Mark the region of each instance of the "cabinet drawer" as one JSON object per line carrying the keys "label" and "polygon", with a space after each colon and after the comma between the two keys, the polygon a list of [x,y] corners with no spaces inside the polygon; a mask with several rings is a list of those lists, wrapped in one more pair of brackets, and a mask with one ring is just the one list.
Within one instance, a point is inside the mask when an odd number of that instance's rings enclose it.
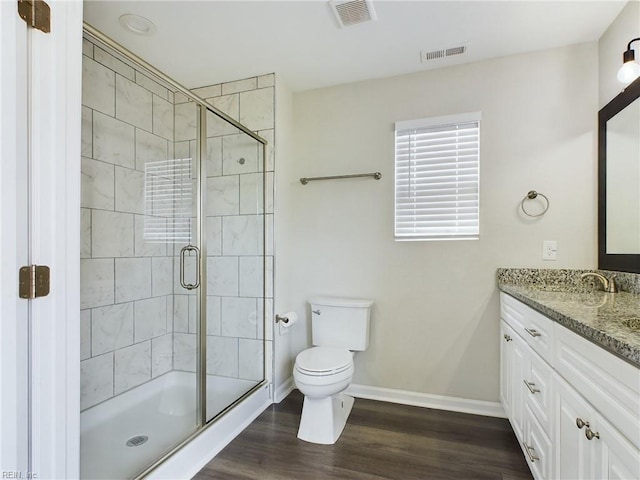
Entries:
{"label": "cabinet drawer", "polygon": [[531,351],[525,366],[524,377],[521,386],[525,400],[547,436],[551,436],[553,391],[552,388],[552,368],[540,357]]}
{"label": "cabinet drawer", "polygon": [[552,478],[553,465],[552,462],[552,444],[550,439],[536,419],[528,404],[525,408],[525,430],[524,439],[522,446],[524,453],[533,475],[536,480]]}
{"label": "cabinet drawer", "polygon": [[528,306],[505,293],[501,292],[501,318],[511,326],[526,342],[537,353],[547,362],[551,364],[552,356],[553,334],[553,321]]}
{"label": "cabinet drawer", "polygon": [[631,441],[635,448],[640,448],[640,369],[635,367],[560,325],[554,324],[554,365],[556,370],[616,428]]}

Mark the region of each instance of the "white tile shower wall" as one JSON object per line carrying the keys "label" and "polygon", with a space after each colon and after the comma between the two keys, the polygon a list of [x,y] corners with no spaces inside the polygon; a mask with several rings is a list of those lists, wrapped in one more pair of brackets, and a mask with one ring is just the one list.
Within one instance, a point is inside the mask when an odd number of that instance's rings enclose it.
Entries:
{"label": "white tile shower wall", "polygon": [[[195,371],[196,345],[196,303],[194,293],[181,288],[177,279],[179,245],[146,242],[144,238],[144,163],[159,159],[195,157],[196,114],[193,104],[85,40],[83,51],[82,170],[81,246],[82,366],[81,406],[83,410],[174,369]],[[207,318],[208,373],[257,380],[262,379],[263,337],[271,349],[273,298],[267,298],[268,331],[263,329],[262,228],[267,232],[266,255],[272,255],[273,215],[260,216],[263,206],[262,170],[267,169],[266,211],[272,214],[274,157],[274,76],[269,75],[205,87],[195,92],[234,119],[243,121],[269,141],[266,162],[257,143],[231,125],[209,114],[206,169],[208,180],[207,226],[209,278]],[[271,293],[272,258],[267,258],[267,291]]]}
{"label": "white tile shower wall", "polygon": [[144,170],[146,162],[172,158],[174,150],[174,119],[173,92],[85,40],[83,44],[82,172],[81,225],[81,408],[86,409],[173,369],[173,333],[172,314],[175,310],[173,298],[173,247],[163,243],[150,243],[144,240]]}
{"label": "white tile shower wall", "polygon": [[[206,207],[207,263],[207,373],[252,380],[263,379],[263,339],[267,340],[267,349],[271,349],[273,308],[272,298],[266,299],[268,328],[265,333],[262,321],[263,315],[263,254],[267,254],[267,296],[272,297],[273,233],[273,187],[274,155],[273,142],[275,137],[274,94],[275,76],[271,74],[194,89],[195,93],[232,118],[246,125],[269,142],[266,161],[263,157],[261,145],[231,125],[210,114],[207,118],[207,203]],[[195,301],[190,301],[189,294],[178,285],[174,285],[175,297],[173,323],[174,337],[174,369],[195,371]],[[196,120],[195,106],[182,95],[175,93],[176,157],[195,156]],[[266,196],[263,191],[262,173],[266,169]],[[266,199],[265,209],[268,215],[262,215],[264,195]],[[266,246],[261,237],[266,229]]]}

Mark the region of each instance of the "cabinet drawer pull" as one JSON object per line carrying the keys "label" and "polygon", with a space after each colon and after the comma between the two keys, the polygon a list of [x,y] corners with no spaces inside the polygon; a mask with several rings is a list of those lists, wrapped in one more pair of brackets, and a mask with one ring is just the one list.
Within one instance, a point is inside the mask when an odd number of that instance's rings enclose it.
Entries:
{"label": "cabinet drawer pull", "polygon": [[505,341],[510,342],[508,341],[512,341],[512,337],[506,334],[503,335],[503,336],[505,340]]}
{"label": "cabinet drawer pull", "polygon": [[578,429],[581,429],[586,426],[587,428],[590,426],[588,421],[585,421],[579,417],[577,417],[576,420],[576,425]]}
{"label": "cabinet drawer pull", "polygon": [[600,439],[600,437],[599,432],[593,432],[587,425],[587,428],[585,432],[585,435],[588,440],[592,440],[594,438]]}
{"label": "cabinet drawer pull", "polygon": [[525,380],[524,379],[524,383],[532,394],[534,394],[540,392],[540,390],[536,388],[533,387],[535,387],[535,383],[533,382],[529,382]]}
{"label": "cabinet drawer pull", "polygon": [[525,331],[530,335],[533,337],[538,337],[542,335],[540,332],[535,329],[527,328],[525,328]]}
{"label": "cabinet drawer pull", "polygon": [[535,451],[533,447],[526,444],[526,442],[523,442],[524,447],[527,454],[532,463],[541,459],[533,453]]}

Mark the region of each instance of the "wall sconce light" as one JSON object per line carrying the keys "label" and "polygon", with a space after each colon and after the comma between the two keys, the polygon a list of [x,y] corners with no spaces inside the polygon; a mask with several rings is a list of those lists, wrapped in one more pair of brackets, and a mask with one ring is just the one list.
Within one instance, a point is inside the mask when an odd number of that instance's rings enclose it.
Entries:
{"label": "wall sconce light", "polygon": [[635,61],[635,53],[631,46],[632,42],[640,41],[640,37],[631,40],[628,44],[627,49],[623,54],[623,66],[619,70],[617,76],[618,80],[623,83],[626,84],[630,83],[640,76],[640,64]]}

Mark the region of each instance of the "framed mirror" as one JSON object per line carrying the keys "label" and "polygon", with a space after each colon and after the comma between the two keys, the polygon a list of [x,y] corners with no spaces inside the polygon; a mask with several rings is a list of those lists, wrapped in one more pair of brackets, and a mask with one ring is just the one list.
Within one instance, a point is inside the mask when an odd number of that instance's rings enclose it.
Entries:
{"label": "framed mirror", "polygon": [[640,81],[639,77],[604,107],[599,112],[598,157],[598,263],[601,269],[640,273]]}

